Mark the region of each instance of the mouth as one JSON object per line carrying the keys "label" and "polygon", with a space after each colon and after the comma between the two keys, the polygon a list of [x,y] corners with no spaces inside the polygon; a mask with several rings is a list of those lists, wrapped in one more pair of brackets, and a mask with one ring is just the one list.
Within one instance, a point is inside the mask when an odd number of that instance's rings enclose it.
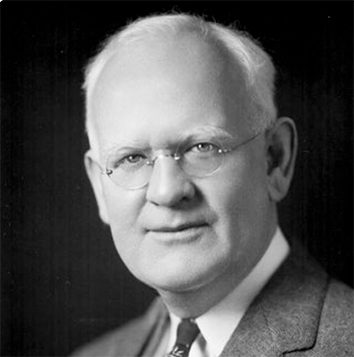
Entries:
{"label": "mouth", "polygon": [[164,233],[174,233],[186,231],[192,229],[203,227],[207,226],[207,224],[202,222],[201,223],[197,222],[199,223],[187,223],[176,226],[166,226],[156,227],[148,230],[148,231]]}
{"label": "mouth", "polygon": [[176,226],[167,226],[155,227],[152,229],[147,230],[147,234],[152,238],[161,242],[166,243],[184,243],[196,240],[201,236],[204,231],[208,228],[208,224],[200,222],[197,223],[187,223]]}

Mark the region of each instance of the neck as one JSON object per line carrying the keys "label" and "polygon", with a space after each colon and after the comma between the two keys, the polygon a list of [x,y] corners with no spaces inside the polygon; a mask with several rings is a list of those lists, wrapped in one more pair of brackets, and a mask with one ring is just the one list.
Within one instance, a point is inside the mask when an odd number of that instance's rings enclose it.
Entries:
{"label": "neck", "polygon": [[212,307],[215,305],[232,290],[225,285],[222,289],[215,287],[215,282],[206,286],[194,290],[181,292],[159,291],[161,297],[170,312],[181,318],[196,318],[202,315]]}

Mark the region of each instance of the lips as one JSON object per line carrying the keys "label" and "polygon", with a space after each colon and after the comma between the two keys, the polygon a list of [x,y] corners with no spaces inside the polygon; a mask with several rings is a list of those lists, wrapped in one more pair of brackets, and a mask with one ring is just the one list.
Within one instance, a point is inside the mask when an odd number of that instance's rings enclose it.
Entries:
{"label": "lips", "polygon": [[192,242],[198,241],[205,233],[209,226],[206,222],[201,222],[184,222],[179,224],[173,225],[155,225],[148,228],[145,232],[148,239],[152,241],[156,242],[160,244],[169,246],[171,245],[175,246],[177,244],[179,245],[192,244]]}
{"label": "lips", "polygon": [[163,233],[174,233],[186,231],[192,229],[199,228],[207,226],[207,223],[203,222],[186,222],[188,223],[184,223],[174,226],[163,225],[159,226],[151,227],[150,228],[146,230],[148,231]]}

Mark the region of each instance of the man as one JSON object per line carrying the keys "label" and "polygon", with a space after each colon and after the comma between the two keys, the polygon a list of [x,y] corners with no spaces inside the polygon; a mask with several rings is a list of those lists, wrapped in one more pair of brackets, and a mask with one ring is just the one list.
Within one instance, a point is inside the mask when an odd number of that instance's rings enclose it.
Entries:
{"label": "man", "polygon": [[312,261],[306,261],[299,247],[290,247],[278,226],[276,205],[287,194],[293,175],[297,144],[296,124],[288,117],[277,118],[274,100],[274,68],[270,57],[249,36],[190,15],[156,15],[136,21],[109,39],[87,68],[85,85],[87,105],[87,128],[91,149],[86,153],[85,164],[98,204],[100,217],[111,229],[115,245],[120,256],[135,277],[157,290],[161,298],[155,302],[145,316],[104,337],[78,352],[77,356],[281,356],[353,356],[353,295],[349,288],[330,278]]}

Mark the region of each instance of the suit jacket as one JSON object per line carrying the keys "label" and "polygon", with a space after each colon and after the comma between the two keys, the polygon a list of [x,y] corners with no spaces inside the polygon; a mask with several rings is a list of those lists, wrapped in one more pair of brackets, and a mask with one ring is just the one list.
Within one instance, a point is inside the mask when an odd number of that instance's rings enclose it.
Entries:
{"label": "suit jacket", "polygon": [[[308,261],[307,257],[303,254],[292,253],[287,259],[252,303],[225,347],[220,357],[240,356],[253,357],[291,356],[307,357],[312,356],[331,357],[354,356],[354,299],[353,290],[341,283],[331,278],[313,261]],[[168,324],[168,314],[162,302],[158,298],[143,317],[134,320],[123,327],[103,337],[77,352],[73,357],[109,357],[152,356]]]}

